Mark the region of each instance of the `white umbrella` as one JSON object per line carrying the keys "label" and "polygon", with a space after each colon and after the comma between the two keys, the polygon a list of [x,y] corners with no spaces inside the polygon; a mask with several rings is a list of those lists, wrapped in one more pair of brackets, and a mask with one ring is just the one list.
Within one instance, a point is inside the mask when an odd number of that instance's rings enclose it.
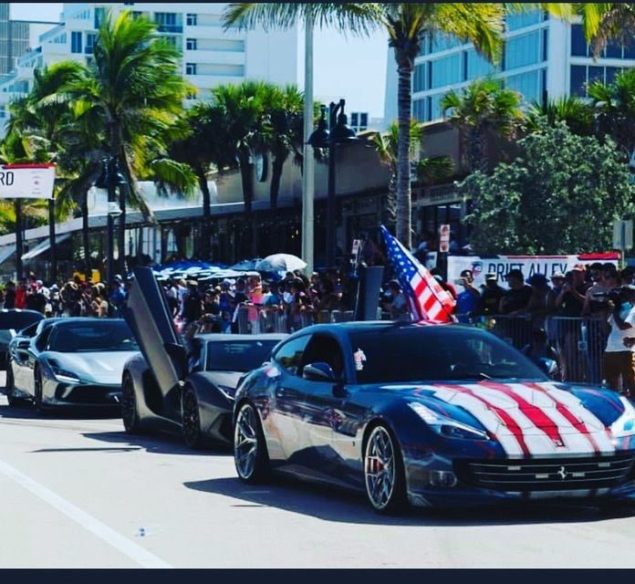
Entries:
{"label": "white umbrella", "polygon": [[256,270],[263,271],[272,272],[287,271],[302,270],[308,265],[303,260],[291,254],[279,253],[268,256],[256,264]]}

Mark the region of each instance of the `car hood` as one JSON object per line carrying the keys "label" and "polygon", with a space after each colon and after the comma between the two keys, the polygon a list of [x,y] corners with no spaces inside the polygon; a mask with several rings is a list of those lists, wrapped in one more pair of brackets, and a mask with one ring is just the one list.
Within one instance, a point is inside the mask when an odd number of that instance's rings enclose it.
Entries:
{"label": "car hood", "polygon": [[[508,454],[524,456],[599,453],[614,452],[621,440],[627,440],[620,447],[632,449],[629,431],[635,424],[635,410],[628,400],[611,391],[593,388],[578,387],[554,382],[516,382],[483,381],[476,383],[435,383],[413,386],[408,399],[420,402],[442,419],[454,420],[486,431],[497,440]],[[383,389],[396,389],[405,386],[387,385]]]}
{"label": "car hood", "polygon": [[239,380],[244,373],[243,372],[225,371],[207,371],[203,374],[215,384],[228,388],[235,389],[237,386]]}
{"label": "car hood", "polygon": [[67,353],[62,353],[50,351],[41,354],[41,359],[51,364],[56,364],[60,368],[75,374],[84,382],[92,382],[111,385],[121,384],[123,369],[127,360],[138,354],[138,352],[126,351]]}

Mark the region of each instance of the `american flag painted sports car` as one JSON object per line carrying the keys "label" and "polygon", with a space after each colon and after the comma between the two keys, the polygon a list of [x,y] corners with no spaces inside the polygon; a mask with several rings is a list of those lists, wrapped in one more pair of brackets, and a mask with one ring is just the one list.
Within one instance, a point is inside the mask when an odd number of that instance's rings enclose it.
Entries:
{"label": "american flag painted sports car", "polygon": [[269,361],[246,377],[237,390],[234,409],[234,458],[239,477],[246,482],[263,481],[272,469],[364,491],[372,507],[379,512],[395,511],[408,503],[419,506],[468,506],[506,500],[589,498],[601,504],[635,495],[635,410],[629,401],[614,392],[595,387],[554,382],[520,352],[485,330],[455,325],[439,326],[377,322],[359,322],[311,326],[295,333],[276,347]]}

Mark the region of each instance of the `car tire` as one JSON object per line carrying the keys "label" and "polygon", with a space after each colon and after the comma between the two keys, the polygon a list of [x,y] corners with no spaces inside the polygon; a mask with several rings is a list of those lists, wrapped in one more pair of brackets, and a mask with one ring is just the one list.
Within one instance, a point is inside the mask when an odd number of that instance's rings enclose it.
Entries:
{"label": "car tire", "polygon": [[199,449],[204,446],[204,439],[200,424],[200,417],[198,400],[194,389],[189,385],[184,388],[182,399],[182,434],[186,445],[190,448],[195,449]]}
{"label": "car tire", "polygon": [[386,425],[379,423],[372,428],[365,444],[363,460],[364,468],[364,481],[367,498],[374,510],[382,514],[393,514],[403,511],[407,506],[404,465],[399,445],[390,429]]}
{"label": "car tire", "polygon": [[36,412],[40,415],[46,415],[46,409],[43,396],[43,386],[41,372],[37,368],[34,373],[34,405]]}
{"label": "car tire", "polygon": [[17,398],[13,396],[14,383],[12,370],[10,362],[9,362],[7,367],[5,387],[5,393],[7,397],[9,407],[18,407],[24,404],[24,400]]}
{"label": "car tire", "polygon": [[234,429],[234,460],[237,473],[242,481],[251,484],[266,482],[270,474],[270,463],[262,426],[256,409],[250,402],[245,402],[239,408]]}
{"label": "car tire", "polygon": [[122,395],[121,408],[123,425],[126,433],[133,435],[141,433],[139,415],[138,413],[136,397],[134,389],[134,383],[130,377],[127,374],[122,385]]}

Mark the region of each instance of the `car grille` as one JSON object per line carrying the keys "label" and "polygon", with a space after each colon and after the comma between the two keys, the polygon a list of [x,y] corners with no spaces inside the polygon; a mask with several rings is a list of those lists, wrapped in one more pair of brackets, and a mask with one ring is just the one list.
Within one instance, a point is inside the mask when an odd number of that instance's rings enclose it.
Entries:
{"label": "car grille", "polygon": [[65,399],[65,401],[78,404],[89,404],[100,405],[111,404],[115,405],[120,402],[113,399],[111,394],[115,392],[120,392],[120,388],[111,386],[95,385],[81,385],[74,388]]}
{"label": "car grille", "polygon": [[629,455],[617,455],[608,457],[519,460],[520,461],[506,460],[455,461],[455,470],[460,481],[472,486],[507,492],[548,491],[609,488],[616,486],[633,476],[635,456]]}

